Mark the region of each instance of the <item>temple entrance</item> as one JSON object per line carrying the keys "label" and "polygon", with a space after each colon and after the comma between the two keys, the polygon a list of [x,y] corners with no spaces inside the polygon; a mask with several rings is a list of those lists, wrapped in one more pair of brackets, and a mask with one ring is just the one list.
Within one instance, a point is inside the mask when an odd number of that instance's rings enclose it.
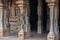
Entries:
{"label": "temple entrance", "polygon": [[35,31],[36,33],[37,30],[37,26],[38,18],[37,9],[37,4],[38,6],[37,2],[38,4],[37,0],[30,0],[30,19],[31,31]]}

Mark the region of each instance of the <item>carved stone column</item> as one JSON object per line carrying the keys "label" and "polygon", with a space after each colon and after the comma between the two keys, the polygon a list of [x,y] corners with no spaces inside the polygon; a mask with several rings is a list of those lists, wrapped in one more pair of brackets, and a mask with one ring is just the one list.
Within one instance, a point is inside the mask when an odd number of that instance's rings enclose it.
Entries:
{"label": "carved stone column", "polygon": [[[56,38],[56,34],[54,28],[55,28],[54,24],[55,26],[57,24],[56,19],[57,21],[55,10],[57,9],[55,9],[57,1],[58,0],[46,0],[47,4],[48,2],[48,6],[50,9],[50,32],[48,33],[47,40],[58,40]],[[56,23],[56,24],[55,25],[55,23]]]}
{"label": "carved stone column", "polygon": [[[29,0],[24,0],[26,1],[22,0],[20,0],[15,3],[18,3],[18,7],[20,8],[20,21],[22,18],[23,23],[24,27],[23,25],[24,30],[24,34],[25,38],[29,37],[31,33],[29,21],[29,8],[28,10],[29,6]],[[21,22],[21,24],[22,24],[22,23]]]}
{"label": "carved stone column", "polygon": [[16,5],[17,3],[20,10],[19,23],[20,21],[20,31],[19,29],[18,35],[19,39],[24,39],[24,35],[25,37],[24,32],[24,20],[25,16],[24,7],[25,7],[24,0],[18,0],[17,2],[16,0]]}
{"label": "carved stone column", "polygon": [[2,23],[3,15],[3,3],[2,5],[1,0],[0,1],[0,37],[3,37],[3,21]]}
{"label": "carved stone column", "polygon": [[30,25],[29,20],[30,9],[29,4],[29,0],[25,0],[26,4],[26,5],[25,9],[26,7],[25,11],[26,9],[25,14],[26,12],[25,17],[25,32],[26,36],[24,37],[30,37],[31,35]]}
{"label": "carved stone column", "polygon": [[41,20],[42,16],[42,5],[41,0],[38,0],[38,8],[37,6],[38,14],[38,26],[37,33],[40,34],[42,33],[42,18]]}

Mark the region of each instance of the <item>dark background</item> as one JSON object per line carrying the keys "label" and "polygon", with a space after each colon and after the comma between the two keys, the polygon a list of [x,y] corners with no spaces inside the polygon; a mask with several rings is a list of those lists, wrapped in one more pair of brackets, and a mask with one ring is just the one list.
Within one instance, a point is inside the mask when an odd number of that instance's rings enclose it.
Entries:
{"label": "dark background", "polygon": [[37,31],[37,23],[38,19],[37,8],[38,3],[37,0],[30,0],[30,18],[31,30],[33,31]]}
{"label": "dark background", "polygon": [[[30,20],[31,30],[33,31],[37,31],[37,28],[38,16],[37,12],[38,0],[30,0]],[[42,19],[43,23],[42,21],[43,25],[42,28],[43,26],[43,32],[44,32],[48,31],[46,29],[47,17],[47,9],[46,11],[47,7],[47,3],[46,5],[45,0],[42,0],[43,11],[42,15]]]}

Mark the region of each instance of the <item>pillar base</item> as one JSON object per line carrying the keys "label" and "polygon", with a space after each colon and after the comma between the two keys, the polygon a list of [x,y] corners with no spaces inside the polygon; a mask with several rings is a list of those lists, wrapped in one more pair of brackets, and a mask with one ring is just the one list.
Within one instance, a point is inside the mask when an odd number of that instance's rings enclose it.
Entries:
{"label": "pillar base", "polygon": [[8,30],[4,24],[3,33],[4,36],[9,36],[9,34]]}
{"label": "pillar base", "polygon": [[30,27],[28,24],[25,24],[25,38],[27,38],[31,36],[31,32]]}
{"label": "pillar base", "polygon": [[22,28],[18,33],[18,38],[22,40],[25,38],[24,35],[25,37],[24,32]]}
{"label": "pillar base", "polygon": [[56,40],[56,36],[53,32],[49,32],[47,38],[47,40]]}
{"label": "pillar base", "polygon": [[59,34],[56,34],[56,40],[59,40]]}
{"label": "pillar base", "polygon": [[42,30],[41,26],[38,26],[38,31],[37,32],[38,34],[42,34]]}
{"label": "pillar base", "polygon": [[11,35],[7,32],[3,32],[5,33],[3,34],[5,37]]}

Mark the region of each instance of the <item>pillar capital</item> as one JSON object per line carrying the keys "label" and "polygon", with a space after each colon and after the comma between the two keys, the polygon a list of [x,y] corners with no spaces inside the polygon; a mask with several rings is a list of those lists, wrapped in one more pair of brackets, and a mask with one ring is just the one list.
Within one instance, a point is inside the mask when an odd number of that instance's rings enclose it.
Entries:
{"label": "pillar capital", "polygon": [[46,0],[47,3],[57,3],[59,1],[57,0]]}
{"label": "pillar capital", "polygon": [[16,4],[18,4],[18,6],[21,6],[19,7],[24,6],[26,5],[24,0],[18,0],[17,2],[16,0]]}
{"label": "pillar capital", "polygon": [[20,9],[20,15],[24,16],[25,14],[24,15],[24,10],[26,6],[26,4],[24,0],[20,0],[16,1],[16,3]]}
{"label": "pillar capital", "polygon": [[0,8],[4,7],[3,6],[3,3],[0,1]]}

